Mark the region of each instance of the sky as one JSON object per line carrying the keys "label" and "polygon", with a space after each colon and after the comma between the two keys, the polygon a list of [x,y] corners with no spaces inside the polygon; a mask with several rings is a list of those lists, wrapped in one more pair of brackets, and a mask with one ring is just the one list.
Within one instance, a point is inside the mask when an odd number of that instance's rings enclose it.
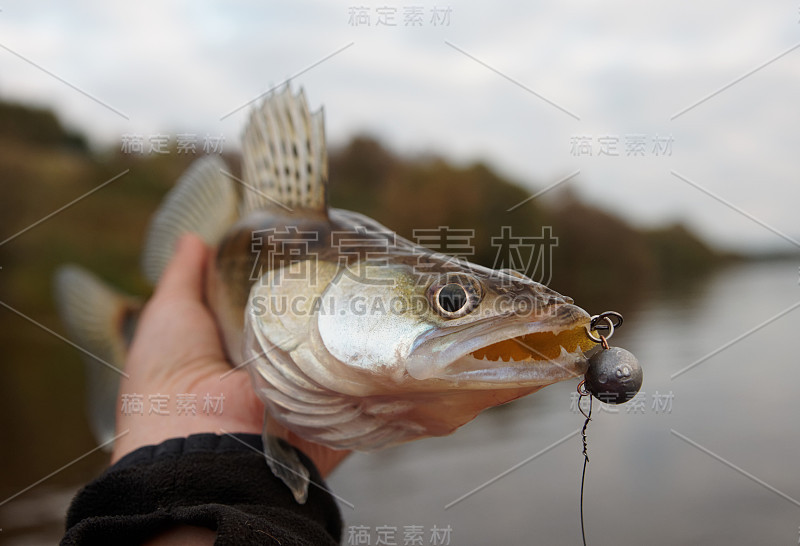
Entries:
{"label": "sky", "polygon": [[717,247],[741,250],[800,251],[800,152],[800,1],[622,2],[476,2],[429,0],[232,2],[75,2],[0,0],[0,98],[52,107],[70,127],[81,130],[98,146],[121,147],[128,136],[168,135],[173,143],[182,135],[223,137],[226,149],[237,149],[249,104],[290,78],[295,89],[303,88],[313,109],[324,106],[329,144],[340,145],[356,134],[374,134],[397,152],[410,155],[435,153],[461,165],[481,160],[534,193],[553,188],[536,199],[546,199],[567,186],[584,198],[644,228],[682,220]]}

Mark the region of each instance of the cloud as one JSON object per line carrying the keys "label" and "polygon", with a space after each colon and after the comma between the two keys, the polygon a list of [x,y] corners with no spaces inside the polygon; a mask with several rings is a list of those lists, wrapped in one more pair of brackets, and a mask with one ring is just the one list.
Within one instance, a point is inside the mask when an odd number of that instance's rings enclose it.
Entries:
{"label": "cloud", "polygon": [[[422,27],[403,26],[404,2],[385,2],[397,8],[398,26],[377,26],[374,10],[369,28],[348,25],[349,4],[324,2],[199,4],[187,2],[130,4],[92,2],[4,5],[0,18],[1,43],[128,115],[129,122],[5,51],[0,51],[0,92],[5,97],[53,105],[68,122],[89,132],[95,139],[115,143],[124,133],[185,132],[224,134],[231,146],[237,141],[245,111],[221,121],[220,117],[349,43],[356,44],[297,78],[313,105],[325,105],[329,139],[340,143],[356,132],[374,132],[400,150],[414,153],[436,151],[460,161],[482,158],[534,190],[579,167],[582,173],[573,183],[583,195],[644,225],[684,217],[715,242],[728,246],[787,246],[784,241],[668,174],[673,169],[718,192],[765,221],[799,238],[794,205],[799,202],[796,115],[800,51],[793,52],[671,122],[669,117],[795,44],[798,23],[796,6],[762,6],[742,1],[683,5],[618,2],[537,4],[517,2],[498,4],[451,2],[450,25],[433,27],[430,18],[435,2],[419,2],[425,12]],[[671,157],[606,157],[575,157],[571,152],[572,137],[635,134],[674,136]],[[580,122],[444,43],[449,42],[521,84],[581,117]]]}

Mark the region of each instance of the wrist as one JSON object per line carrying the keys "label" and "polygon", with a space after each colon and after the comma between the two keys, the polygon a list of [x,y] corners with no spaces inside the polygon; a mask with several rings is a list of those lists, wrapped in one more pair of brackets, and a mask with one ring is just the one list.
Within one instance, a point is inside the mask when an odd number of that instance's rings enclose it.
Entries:
{"label": "wrist", "polygon": [[167,440],[175,438],[185,438],[191,435],[207,433],[222,435],[226,433],[240,433],[261,434],[261,427],[255,423],[233,419],[226,419],[211,415],[172,416],[152,415],[146,416],[138,415],[118,420],[117,434],[124,434],[117,439],[112,450],[111,463],[113,464],[126,455],[141,447],[161,444]]}

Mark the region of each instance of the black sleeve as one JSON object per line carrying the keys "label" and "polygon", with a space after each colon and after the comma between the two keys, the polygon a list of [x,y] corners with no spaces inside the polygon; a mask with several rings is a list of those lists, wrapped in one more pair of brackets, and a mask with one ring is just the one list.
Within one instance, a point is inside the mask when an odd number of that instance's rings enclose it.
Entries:
{"label": "black sleeve", "polygon": [[[310,484],[308,499],[304,505],[297,504],[288,488],[271,473],[263,457],[261,437],[251,434],[219,435],[199,434],[183,438],[171,439],[159,445],[143,447],[127,455],[80,491],[73,500],[67,515],[66,532],[61,544],[136,544],[176,525],[183,524],[210,528],[217,531],[216,545],[247,544],[315,545],[338,544],[341,539],[342,522],[338,507],[326,489]],[[314,465],[304,454],[299,453],[301,459],[311,471],[311,481],[326,487]]]}

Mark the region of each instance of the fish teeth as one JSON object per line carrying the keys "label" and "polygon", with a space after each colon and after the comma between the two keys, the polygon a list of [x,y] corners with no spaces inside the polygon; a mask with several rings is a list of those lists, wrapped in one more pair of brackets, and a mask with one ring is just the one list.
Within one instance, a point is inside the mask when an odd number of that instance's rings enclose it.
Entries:
{"label": "fish teeth", "polygon": [[577,362],[581,358],[582,354],[581,352],[574,353],[566,349],[565,347],[561,346],[560,348],[561,350],[558,359],[559,360],[566,364],[568,363],[571,364]]}

